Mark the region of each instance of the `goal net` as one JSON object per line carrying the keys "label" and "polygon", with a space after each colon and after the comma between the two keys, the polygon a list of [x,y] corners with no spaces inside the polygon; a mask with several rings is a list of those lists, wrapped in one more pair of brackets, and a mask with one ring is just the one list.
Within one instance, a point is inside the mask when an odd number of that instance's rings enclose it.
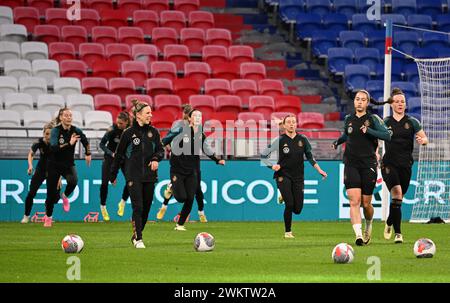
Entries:
{"label": "goal net", "polygon": [[431,218],[439,217],[445,221],[450,223],[450,58],[443,58],[441,59],[414,59],[418,66],[420,80],[421,100],[421,116],[423,128],[429,140],[429,144],[425,146],[420,146],[419,154],[417,178],[417,184],[415,194],[415,203],[413,207],[410,222],[421,223],[427,223]]}

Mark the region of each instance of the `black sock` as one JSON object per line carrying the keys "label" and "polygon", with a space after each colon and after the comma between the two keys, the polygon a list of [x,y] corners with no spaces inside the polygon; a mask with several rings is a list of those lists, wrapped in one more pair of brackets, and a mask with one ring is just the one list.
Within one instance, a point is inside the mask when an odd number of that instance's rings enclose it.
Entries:
{"label": "black sock", "polygon": [[393,214],[392,221],[394,228],[394,232],[397,233],[401,233],[401,221],[402,217],[401,210],[401,206],[402,200],[394,199],[393,200]]}
{"label": "black sock", "polygon": [[393,216],[394,211],[393,209],[393,205],[392,202],[390,205],[390,209],[388,218],[386,222],[386,223],[388,226],[392,226],[393,224],[393,220],[394,214]]}

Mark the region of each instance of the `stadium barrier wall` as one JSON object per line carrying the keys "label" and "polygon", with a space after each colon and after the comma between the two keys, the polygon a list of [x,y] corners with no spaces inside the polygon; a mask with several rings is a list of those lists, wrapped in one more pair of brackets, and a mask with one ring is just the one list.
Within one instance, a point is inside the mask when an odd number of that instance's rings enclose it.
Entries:
{"label": "stadium barrier wall", "polygon": [[[282,221],[284,206],[277,203],[278,193],[273,177],[273,171],[262,165],[260,161],[227,161],[226,166],[220,166],[211,161],[202,161],[202,188],[205,193],[205,212],[209,221]],[[302,213],[298,216],[294,216],[294,220],[315,221],[349,219],[349,206],[343,183],[343,164],[339,161],[319,161],[320,166],[329,174],[326,181],[305,161],[305,203]],[[78,175],[78,186],[70,197],[71,209],[69,213],[63,212],[61,200],[55,207],[53,216],[55,221],[82,221],[89,212],[100,212],[99,191],[101,180],[101,160],[93,160],[89,169],[84,160],[76,160]],[[25,199],[27,194],[31,177],[26,174],[28,165],[26,160],[0,160],[0,221],[18,221],[23,217]],[[117,216],[117,207],[125,181],[120,172],[116,187],[110,185],[107,203],[107,207],[112,221],[129,221],[131,216],[131,205],[128,200],[123,218]],[[163,200],[163,192],[169,180],[169,161],[162,161],[159,167],[159,183],[157,183],[149,220],[156,220],[156,214]],[[405,198],[402,210],[404,219],[409,218],[411,213],[416,185],[416,165],[414,165],[411,185]],[[43,184],[36,195],[31,215],[45,211],[46,186]],[[379,176],[374,194],[375,218],[381,219],[381,176]],[[181,205],[172,198],[164,219],[172,220],[181,209]],[[198,220],[196,201],[192,210],[190,220]],[[428,195],[439,195],[439,191]]]}

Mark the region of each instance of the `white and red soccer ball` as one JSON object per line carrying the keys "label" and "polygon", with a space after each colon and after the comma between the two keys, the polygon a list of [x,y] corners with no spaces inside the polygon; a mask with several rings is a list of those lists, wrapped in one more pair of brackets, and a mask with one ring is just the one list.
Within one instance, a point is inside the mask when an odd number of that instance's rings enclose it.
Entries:
{"label": "white and red soccer ball", "polygon": [[215,245],[215,241],[214,237],[210,234],[206,232],[202,232],[198,234],[197,234],[194,240],[194,249],[199,252],[206,252],[211,251],[214,249]]}
{"label": "white and red soccer ball", "polygon": [[332,259],[334,263],[338,263],[343,264],[352,262],[354,258],[354,251],[352,247],[349,244],[345,243],[339,243],[339,244],[335,246],[332,252]]}
{"label": "white and red soccer ball", "polygon": [[74,234],[70,234],[65,236],[61,242],[61,244],[62,248],[65,253],[80,253],[82,250],[84,246],[84,242],[80,236]]}

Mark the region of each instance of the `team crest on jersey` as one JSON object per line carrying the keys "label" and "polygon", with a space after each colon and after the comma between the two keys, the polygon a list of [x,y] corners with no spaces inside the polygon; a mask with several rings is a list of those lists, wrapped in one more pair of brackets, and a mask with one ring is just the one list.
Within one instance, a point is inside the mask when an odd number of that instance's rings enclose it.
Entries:
{"label": "team crest on jersey", "polygon": [[64,144],[65,142],[64,138],[61,137],[59,140],[59,142],[60,144]]}
{"label": "team crest on jersey", "polygon": [[128,184],[129,187],[132,187],[133,185],[133,181],[129,181]]}
{"label": "team crest on jersey", "polygon": [[389,167],[385,167],[385,169],[384,169],[386,174],[390,174],[390,170]]}
{"label": "team crest on jersey", "polygon": [[352,126],[348,127],[348,134],[351,134],[353,132],[353,128],[351,127]]}
{"label": "team crest on jersey", "polygon": [[388,127],[388,132],[390,133],[391,137],[393,136],[393,132],[392,127]]}
{"label": "team crest on jersey", "polygon": [[281,176],[279,177],[278,178],[278,182],[283,182],[283,177]]}
{"label": "team crest on jersey", "polygon": [[178,177],[174,175],[172,178],[172,182],[176,182],[177,178]]}
{"label": "team crest on jersey", "polygon": [[121,142],[120,141],[120,139],[121,138],[118,137],[114,138],[114,142],[117,143]]}
{"label": "team crest on jersey", "polygon": [[290,149],[288,147],[284,147],[283,149],[283,153],[285,154],[289,153]]}
{"label": "team crest on jersey", "polygon": [[404,128],[408,130],[410,127],[409,123],[405,123],[404,126]]}
{"label": "team crest on jersey", "polygon": [[364,124],[367,128],[368,127],[370,126],[370,121],[369,120],[365,120]]}
{"label": "team crest on jersey", "polygon": [[140,143],[140,139],[136,137],[136,138],[133,139],[133,144],[135,145],[139,145]]}
{"label": "team crest on jersey", "polygon": [[300,140],[298,143],[299,148],[300,147],[303,147],[303,142]]}
{"label": "team crest on jersey", "polygon": [[152,138],[153,136],[153,134],[150,130],[147,135],[148,135],[149,138]]}

